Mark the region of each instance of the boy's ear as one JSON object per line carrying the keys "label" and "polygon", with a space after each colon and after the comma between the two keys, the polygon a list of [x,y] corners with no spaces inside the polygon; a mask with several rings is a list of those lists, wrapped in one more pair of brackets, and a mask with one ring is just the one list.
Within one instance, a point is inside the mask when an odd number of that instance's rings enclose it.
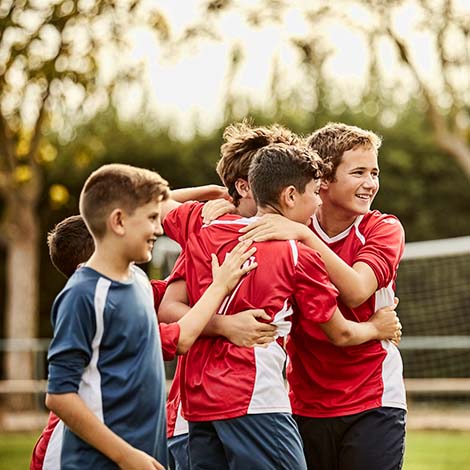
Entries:
{"label": "boy's ear", "polygon": [[244,198],[248,196],[250,190],[250,186],[247,180],[246,180],[242,178],[238,178],[235,183],[235,187],[239,195]]}
{"label": "boy's ear", "polygon": [[320,189],[327,190],[329,186],[329,181],[323,180],[322,180],[320,185]]}
{"label": "boy's ear", "polygon": [[122,209],[116,208],[111,213],[108,217],[108,221],[109,229],[114,233],[118,235],[124,235],[125,232],[123,220],[124,218],[124,214]]}
{"label": "boy's ear", "polygon": [[297,192],[295,186],[291,185],[286,187],[281,191],[279,202],[281,207],[292,208],[295,204],[296,196]]}

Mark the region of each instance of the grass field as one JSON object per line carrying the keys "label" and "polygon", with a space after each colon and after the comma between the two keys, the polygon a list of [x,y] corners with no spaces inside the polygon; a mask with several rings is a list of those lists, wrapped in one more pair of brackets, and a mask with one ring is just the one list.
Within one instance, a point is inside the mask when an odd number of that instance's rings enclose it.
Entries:
{"label": "grass field", "polygon": [[[426,431],[408,431],[404,470],[461,470],[470,469],[470,432],[448,432]],[[16,434],[9,434],[1,433],[0,438],[0,470],[24,470],[29,468],[29,462],[31,451],[37,437],[38,433]]]}

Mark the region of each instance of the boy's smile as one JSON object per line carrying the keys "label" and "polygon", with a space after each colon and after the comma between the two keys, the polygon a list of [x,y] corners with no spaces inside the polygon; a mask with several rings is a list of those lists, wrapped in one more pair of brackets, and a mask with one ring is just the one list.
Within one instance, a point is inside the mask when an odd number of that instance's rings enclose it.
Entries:
{"label": "boy's smile", "polygon": [[336,170],[335,181],[324,183],[321,195],[325,209],[330,206],[336,210],[340,210],[345,215],[352,218],[367,213],[370,209],[373,200],[379,189],[379,170],[377,160],[377,155],[375,150],[360,147],[355,149],[347,151],[343,154],[342,161]]}
{"label": "boy's smile", "polygon": [[131,214],[126,214],[123,220],[125,231],[126,250],[129,258],[137,263],[144,263],[150,261],[152,257],[152,252],[156,239],[163,234],[160,218],[160,202],[151,201],[145,205],[138,208]]}

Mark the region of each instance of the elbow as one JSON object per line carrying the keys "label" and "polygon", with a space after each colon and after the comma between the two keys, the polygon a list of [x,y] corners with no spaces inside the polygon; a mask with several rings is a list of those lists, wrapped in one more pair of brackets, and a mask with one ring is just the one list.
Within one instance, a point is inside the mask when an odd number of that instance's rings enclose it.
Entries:
{"label": "elbow", "polygon": [[158,318],[159,322],[167,323],[171,323],[175,320],[172,319],[171,310],[171,306],[168,302],[162,301],[158,309]]}
{"label": "elbow", "polygon": [[368,293],[362,292],[359,290],[346,294],[341,294],[340,297],[343,303],[349,308],[356,308],[363,304],[370,296]]}
{"label": "elbow", "polygon": [[344,330],[339,331],[334,335],[329,337],[330,340],[335,346],[342,347],[350,345],[353,336],[352,332],[348,329],[344,329]]}
{"label": "elbow", "polygon": [[191,344],[187,341],[181,341],[181,339],[178,343],[176,350],[176,354],[179,355],[185,355],[189,350],[191,346]]}
{"label": "elbow", "polygon": [[46,408],[55,413],[56,409],[56,399],[55,395],[52,395],[46,392],[45,403]]}

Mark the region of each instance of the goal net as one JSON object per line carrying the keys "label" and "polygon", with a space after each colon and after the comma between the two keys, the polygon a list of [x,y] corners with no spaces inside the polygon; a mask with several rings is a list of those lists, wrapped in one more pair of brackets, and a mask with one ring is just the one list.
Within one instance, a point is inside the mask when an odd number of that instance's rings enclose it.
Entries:
{"label": "goal net", "polygon": [[403,337],[400,347],[404,363],[404,372],[408,393],[413,398],[424,400],[455,401],[470,403],[470,236],[450,239],[410,243],[406,245],[404,256],[398,271],[397,286],[397,295],[400,299],[398,311],[403,327]]}

